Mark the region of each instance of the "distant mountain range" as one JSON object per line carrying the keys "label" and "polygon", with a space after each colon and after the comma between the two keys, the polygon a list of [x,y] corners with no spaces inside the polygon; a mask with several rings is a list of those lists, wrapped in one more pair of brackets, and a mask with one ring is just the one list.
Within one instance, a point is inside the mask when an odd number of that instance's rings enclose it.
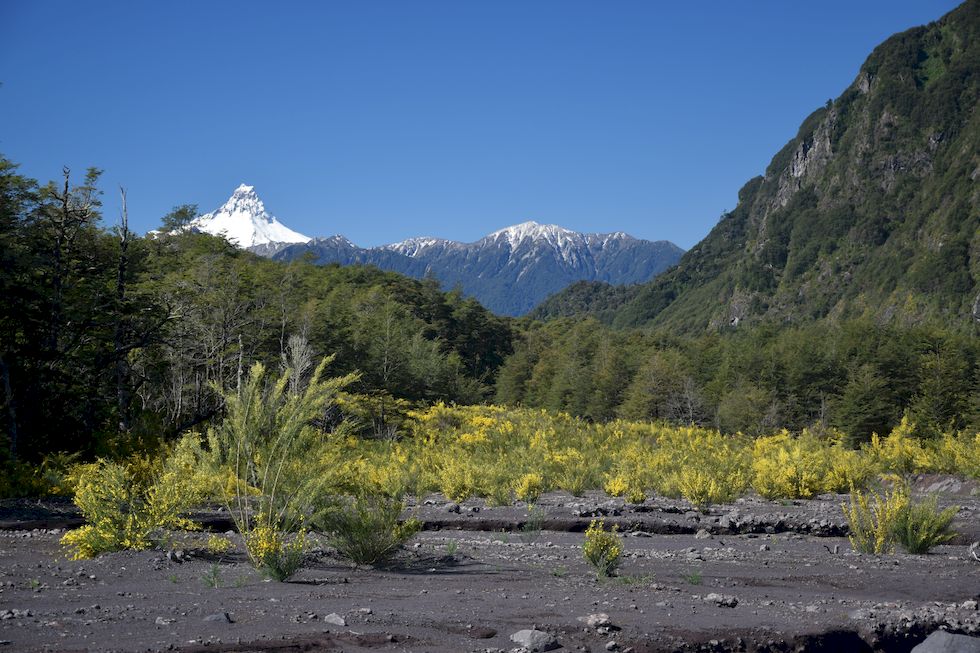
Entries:
{"label": "distant mountain range", "polygon": [[416,278],[434,277],[448,290],[457,287],[497,314],[521,316],[549,296],[578,281],[597,281],[615,284],[633,284],[646,282],[678,261],[684,251],[669,241],[651,241],[638,239],[621,232],[606,234],[583,234],[557,226],[526,222],[497,231],[473,243],[463,243],[435,238],[422,237],[373,248],[361,248],[340,235],[323,238],[310,238],[289,229],[268,213],[252,186],[240,185],[223,207],[194,219],[190,226],[193,230],[224,236],[234,244],[270,258],[287,261],[310,257],[318,264],[368,264]]}
{"label": "distant mountain range", "polygon": [[537,318],[590,314],[619,327],[652,326],[688,333],[762,322],[780,324],[822,320],[865,319],[880,323],[916,324],[928,321],[967,331],[980,326],[980,0],[968,0],[938,21],[894,35],[874,49],[844,93],[806,118],[796,135],[772,159],[764,175],[749,180],[740,191],[738,205],[670,271],[645,284],[617,288],[601,283],[580,282],[551,298],[531,314]]}

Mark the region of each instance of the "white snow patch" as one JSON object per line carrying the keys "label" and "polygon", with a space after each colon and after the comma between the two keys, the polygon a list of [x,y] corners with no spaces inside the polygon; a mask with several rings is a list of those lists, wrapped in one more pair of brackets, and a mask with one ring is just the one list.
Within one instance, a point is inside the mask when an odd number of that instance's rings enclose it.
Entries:
{"label": "white snow patch", "polygon": [[273,216],[267,212],[263,203],[256,194],[253,186],[241,184],[234,192],[227,202],[218,209],[195,218],[190,224],[190,228],[214,235],[220,235],[239,247],[245,248],[272,242],[291,243],[307,243],[311,238],[290,229],[281,223]]}

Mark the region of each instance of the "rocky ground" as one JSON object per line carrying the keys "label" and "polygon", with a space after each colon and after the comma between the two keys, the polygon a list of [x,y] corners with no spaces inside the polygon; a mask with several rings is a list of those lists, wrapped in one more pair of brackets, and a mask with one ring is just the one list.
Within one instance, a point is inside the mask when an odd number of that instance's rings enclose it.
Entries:
{"label": "rocky ground", "polygon": [[[578,498],[562,493],[549,494],[530,515],[526,506],[488,508],[479,500],[455,505],[435,495],[411,509],[427,526],[391,564],[381,568],[356,568],[337,558],[325,544],[317,541],[304,570],[288,583],[268,582],[251,569],[240,550],[221,555],[207,554],[202,534],[175,534],[175,551],[122,552],[86,561],[68,561],[58,541],[64,527],[78,523],[72,507],[59,503],[5,502],[0,512],[0,651],[406,651],[467,652],[558,649],[573,651],[907,651],[936,629],[980,636],[980,565],[968,546],[980,537],[980,501],[975,484],[921,477],[917,488],[942,492],[942,503],[962,506],[955,525],[961,536],[928,555],[867,556],[851,552],[838,496],[779,503],[750,497],[701,515],[683,502],[657,498],[635,506],[594,493]],[[581,556],[582,533],[594,515],[619,525],[627,551],[618,577],[596,580]],[[198,515],[207,526],[224,531],[228,522],[219,511]]]}

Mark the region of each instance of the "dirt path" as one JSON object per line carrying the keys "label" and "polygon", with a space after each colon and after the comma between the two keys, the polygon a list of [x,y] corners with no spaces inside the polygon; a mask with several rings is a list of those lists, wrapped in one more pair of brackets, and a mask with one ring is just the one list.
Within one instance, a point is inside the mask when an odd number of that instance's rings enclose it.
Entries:
{"label": "dirt path", "polygon": [[[541,501],[541,524],[560,526],[561,530],[498,531],[529,521],[524,507],[488,508],[476,502],[457,507],[436,498],[416,511],[429,525],[391,567],[359,570],[334,557],[324,544],[312,552],[310,565],[289,583],[265,582],[237,552],[217,559],[192,548],[203,536],[183,536],[190,555],[181,561],[158,551],[113,553],[88,561],[66,561],[55,532],[0,530],[0,647],[0,651],[144,651],[148,650],[253,651],[504,651],[518,646],[508,638],[518,630],[535,628],[552,634],[566,651],[768,650],[908,650],[935,628],[980,635],[980,564],[971,557],[966,541],[939,547],[929,556],[900,555],[877,557],[852,553],[846,538],[836,534],[841,522],[838,497],[784,504],[749,498],[705,516],[692,514],[682,503],[655,499],[634,507],[595,494],[579,499],[556,493]],[[593,513],[623,524],[626,553],[619,577],[599,582],[581,558],[582,532]],[[959,529],[976,538],[980,503],[976,497],[958,495]],[[603,613],[609,622],[594,617],[592,627],[580,619]]]}

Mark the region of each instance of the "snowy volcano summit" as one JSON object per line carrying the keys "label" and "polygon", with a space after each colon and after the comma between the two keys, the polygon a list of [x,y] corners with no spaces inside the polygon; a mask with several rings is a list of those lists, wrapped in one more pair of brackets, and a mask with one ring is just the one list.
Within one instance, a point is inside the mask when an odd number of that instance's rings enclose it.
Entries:
{"label": "snowy volcano summit", "polygon": [[239,247],[248,248],[271,243],[306,243],[312,239],[288,228],[267,212],[263,203],[256,193],[253,186],[242,184],[235,190],[230,198],[218,209],[195,218],[190,225],[192,229],[214,235],[221,235]]}

